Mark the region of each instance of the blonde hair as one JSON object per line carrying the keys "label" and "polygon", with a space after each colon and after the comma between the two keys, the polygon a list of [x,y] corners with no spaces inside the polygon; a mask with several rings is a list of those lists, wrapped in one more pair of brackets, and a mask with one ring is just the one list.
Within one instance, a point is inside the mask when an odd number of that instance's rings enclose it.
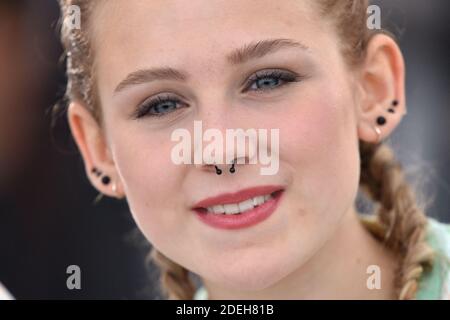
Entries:
{"label": "blonde hair", "polygon": [[[418,289],[419,279],[425,269],[432,266],[433,258],[433,251],[425,242],[427,219],[423,211],[419,208],[414,193],[406,181],[402,167],[396,159],[390,147],[383,143],[373,144],[361,142],[359,146],[361,165],[360,187],[378,206],[376,219],[362,219],[363,224],[382,242],[399,257],[394,283],[397,297],[401,299],[413,299]],[[371,31],[366,26],[368,0],[316,0],[316,4],[322,16],[332,20],[341,39],[342,53],[350,66],[358,65],[364,58],[368,42],[373,34],[386,31]],[[61,33],[62,41],[67,54],[67,66],[68,84],[66,94],[67,99],[82,102],[90,109],[97,120],[101,122],[101,108],[97,104],[92,68],[93,57],[88,33],[82,31],[89,28],[85,26],[80,30],[70,30],[63,23]],[[168,299],[193,299],[195,292],[195,286],[187,269],[172,261],[153,247],[149,257],[160,269],[160,285]],[[84,0],[59,0],[63,19],[68,16],[69,5],[77,5],[81,9],[83,21],[88,21],[94,1]]]}

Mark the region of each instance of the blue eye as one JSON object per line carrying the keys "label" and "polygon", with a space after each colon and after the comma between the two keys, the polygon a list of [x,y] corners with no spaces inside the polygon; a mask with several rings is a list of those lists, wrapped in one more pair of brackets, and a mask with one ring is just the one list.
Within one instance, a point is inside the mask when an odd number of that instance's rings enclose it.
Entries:
{"label": "blue eye", "polygon": [[[302,77],[296,74],[279,70],[267,70],[260,73],[257,73],[250,78],[246,83],[245,90],[254,91],[258,93],[264,93],[281,87],[293,82],[298,82],[302,80]],[[146,101],[139,106],[132,116],[135,119],[141,118],[145,116],[154,117],[163,117],[167,116],[181,108],[186,107],[186,105],[182,106],[183,102],[175,96],[167,95],[163,96],[159,96],[153,99]],[[253,88],[255,83],[257,89]]]}
{"label": "blue eye", "polygon": [[136,119],[146,116],[155,117],[162,117],[175,111],[176,110],[182,108],[178,105],[183,103],[182,101],[176,97],[173,97],[169,95],[164,96],[159,96],[155,98],[145,102],[140,106],[132,117]]}
{"label": "blue eye", "polygon": [[[289,83],[293,82],[297,82],[301,80],[301,77],[294,74],[277,70],[271,71],[265,71],[261,73],[255,75],[249,79],[246,86],[246,90],[253,88],[251,91],[255,91],[259,93],[264,92],[270,91],[283,86]],[[256,88],[252,85],[256,84]]]}

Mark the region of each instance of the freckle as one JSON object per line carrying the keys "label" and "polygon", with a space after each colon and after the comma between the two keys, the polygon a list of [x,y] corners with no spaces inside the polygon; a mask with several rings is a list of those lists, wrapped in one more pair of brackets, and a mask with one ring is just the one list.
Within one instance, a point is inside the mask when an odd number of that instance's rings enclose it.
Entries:
{"label": "freckle", "polygon": [[285,21],[286,26],[291,27],[295,24],[291,21],[289,20],[288,20]]}

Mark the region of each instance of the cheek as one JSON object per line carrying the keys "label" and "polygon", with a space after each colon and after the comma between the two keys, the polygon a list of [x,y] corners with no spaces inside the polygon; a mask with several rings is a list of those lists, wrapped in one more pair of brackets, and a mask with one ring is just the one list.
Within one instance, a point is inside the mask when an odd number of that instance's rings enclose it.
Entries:
{"label": "cheek", "polygon": [[309,90],[296,99],[299,103],[286,106],[287,113],[283,118],[280,133],[280,163],[285,165],[294,177],[294,184],[292,190],[297,199],[295,210],[313,214],[307,215],[307,219],[313,219],[312,224],[316,224],[318,219],[328,218],[330,222],[338,219],[355,199],[359,180],[359,167],[358,144],[356,128],[351,106],[351,95],[343,90],[337,91],[336,86],[327,87],[322,83],[318,88]]}
{"label": "cheek", "polygon": [[175,213],[180,209],[176,207],[177,203],[174,199],[177,188],[180,184],[179,180],[182,175],[176,173],[178,167],[173,165],[170,159],[171,146],[167,139],[159,138],[150,131],[142,130],[134,130],[129,127],[115,130],[119,133],[111,139],[114,143],[114,157],[127,197],[127,201],[134,219],[139,227],[146,236],[148,240],[156,245],[166,237],[172,237],[181,233],[177,229],[182,223]]}

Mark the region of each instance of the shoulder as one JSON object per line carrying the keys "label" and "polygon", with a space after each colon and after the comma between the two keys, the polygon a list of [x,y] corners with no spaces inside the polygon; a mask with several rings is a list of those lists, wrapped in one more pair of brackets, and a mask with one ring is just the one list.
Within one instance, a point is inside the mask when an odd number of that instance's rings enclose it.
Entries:
{"label": "shoulder", "polygon": [[11,300],[14,298],[11,295],[1,283],[0,284],[0,300]]}
{"label": "shoulder", "polygon": [[426,237],[426,243],[434,250],[435,254],[432,268],[423,274],[419,282],[419,290],[417,294],[417,299],[450,299],[450,224],[440,222],[432,218],[428,218]]}

